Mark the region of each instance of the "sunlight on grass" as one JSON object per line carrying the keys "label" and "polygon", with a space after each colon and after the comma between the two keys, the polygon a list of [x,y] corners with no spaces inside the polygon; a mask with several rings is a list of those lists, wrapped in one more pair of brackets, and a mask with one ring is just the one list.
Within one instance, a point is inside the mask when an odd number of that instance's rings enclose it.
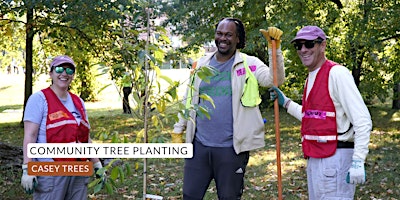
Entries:
{"label": "sunlight on grass", "polygon": [[397,113],[394,113],[391,119],[390,120],[390,121],[395,122],[400,122],[400,112],[395,112]]}
{"label": "sunlight on grass", "polygon": [[17,109],[19,110],[6,110],[0,113],[0,123],[15,122],[20,122],[22,118],[22,109]]}
{"label": "sunlight on grass", "polygon": [[256,166],[264,164],[268,161],[274,161],[276,158],[276,151],[275,151],[269,150],[271,151],[262,151],[255,153],[251,153],[251,155],[249,159],[248,166]]}
{"label": "sunlight on grass", "polygon": [[24,74],[6,74],[0,73],[0,83],[1,87],[0,91],[2,95],[0,95],[0,123],[15,122],[21,121],[22,117],[22,112],[24,92]]}
{"label": "sunlight on grass", "polygon": [[[357,186],[356,199],[385,199],[396,200],[400,195],[400,158],[397,154],[400,150],[400,111],[392,109],[388,106],[370,106],[370,110],[374,125],[369,146],[370,150],[366,160],[367,184]],[[114,136],[120,140],[127,136],[129,142],[134,142],[138,133],[143,127],[143,120],[137,116],[122,114],[122,102],[117,88],[112,85],[99,93],[99,102],[85,102],[91,126],[91,135],[94,142],[110,142]],[[268,109],[262,113],[269,120],[265,125],[265,138],[266,146],[251,152],[245,176],[245,185],[243,199],[277,199],[277,174],[276,145],[273,109]],[[301,146],[300,122],[287,114],[285,110],[280,110],[280,120],[281,162],[283,193],[284,199],[307,199],[306,161],[303,157]],[[23,130],[19,123],[22,117],[23,94],[24,88],[24,78],[23,74],[6,76],[0,73],[0,141],[15,146],[22,146]],[[147,167],[148,181],[148,193],[159,195],[171,200],[181,199],[182,192],[184,159],[148,159]],[[132,173],[126,176],[124,181],[119,181],[112,195],[107,194],[103,189],[99,194],[91,195],[91,199],[138,199],[142,196],[143,164],[143,159],[122,159],[131,166]],[[19,166],[13,170],[5,169],[0,175],[0,198],[18,196],[26,199],[31,198],[23,192],[19,182],[21,172]],[[154,138],[162,138],[164,142],[170,142],[169,130],[171,131],[173,122],[169,122],[163,126],[151,130]],[[212,183],[204,199],[217,199],[215,184]],[[48,77],[43,75],[41,84],[34,85],[34,92],[49,85],[46,81]],[[171,112],[175,112],[176,107],[170,106]],[[91,187],[89,193],[94,191]]]}

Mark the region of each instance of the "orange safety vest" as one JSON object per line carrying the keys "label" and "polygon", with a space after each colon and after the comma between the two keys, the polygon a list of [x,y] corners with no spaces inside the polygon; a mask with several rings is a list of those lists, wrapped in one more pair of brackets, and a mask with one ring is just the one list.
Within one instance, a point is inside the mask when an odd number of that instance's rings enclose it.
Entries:
{"label": "orange safety vest", "polygon": [[[50,87],[42,90],[44,94],[47,101],[48,107],[48,112],[46,124],[46,137],[47,143],[88,143],[90,127],[89,123],[86,119],[86,115],[81,101],[77,95],[70,93],[73,102],[75,106],[81,115],[81,121],[79,126],[75,118],[72,114],[62,103]],[[86,160],[88,159],[74,158],[53,158],[54,161],[69,161]]]}
{"label": "orange safety vest", "polygon": [[329,73],[332,67],[338,64],[331,61],[327,60],[321,67],[317,75],[314,85],[309,94],[308,98],[306,98],[307,86],[307,80],[302,99],[303,100],[302,113],[303,113],[301,130],[302,138],[302,148],[305,157],[322,158],[332,156],[335,152],[337,147],[338,137],[336,119],[336,111],[332,100],[329,93],[328,83],[329,81]]}

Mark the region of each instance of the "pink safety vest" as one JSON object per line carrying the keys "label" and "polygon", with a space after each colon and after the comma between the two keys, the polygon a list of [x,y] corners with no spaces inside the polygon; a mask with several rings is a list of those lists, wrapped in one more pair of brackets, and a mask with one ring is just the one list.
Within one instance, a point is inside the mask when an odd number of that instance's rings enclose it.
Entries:
{"label": "pink safety vest", "polygon": [[329,75],[331,68],[337,64],[331,61],[327,60],[321,67],[318,73],[314,84],[306,100],[307,82],[303,94],[302,113],[303,113],[301,130],[302,138],[302,148],[305,157],[322,158],[332,156],[335,152],[337,147],[338,137],[336,119],[336,111],[332,100],[330,96],[328,87]]}
{"label": "pink safety vest", "polygon": [[[48,106],[48,112],[46,124],[46,137],[47,143],[88,143],[90,127],[89,123],[86,119],[86,117],[82,103],[79,97],[71,93],[70,94],[72,98],[74,104],[80,113],[82,118],[79,126],[74,116],[67,109],[62,103],[50,87],[42,90],[46,98]],[[88,159],[76,158],[53,158],[53,160],[58,161],[69,161],[86,160]]]}

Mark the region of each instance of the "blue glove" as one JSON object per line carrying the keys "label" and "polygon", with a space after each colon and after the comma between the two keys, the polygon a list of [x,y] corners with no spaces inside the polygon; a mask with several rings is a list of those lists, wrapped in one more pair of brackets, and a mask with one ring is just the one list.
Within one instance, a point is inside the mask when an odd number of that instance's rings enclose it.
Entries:
{"label": "blue glove", "polygon": [[366,180],[366,174],[364,164],[364,162],[360,160],[353,160],[350,168],[347,175],[346,182],[352,184],[364,184]]}
{"label": "blue glove", "polygon": [[287,109],[288,106],[291,101],[291,99],[287,98],[282,91],[278,88],[274,86],[268,90],[270,93],[270,98],[273,102],[277,97],[278,99],[278,104],[283,107]]}

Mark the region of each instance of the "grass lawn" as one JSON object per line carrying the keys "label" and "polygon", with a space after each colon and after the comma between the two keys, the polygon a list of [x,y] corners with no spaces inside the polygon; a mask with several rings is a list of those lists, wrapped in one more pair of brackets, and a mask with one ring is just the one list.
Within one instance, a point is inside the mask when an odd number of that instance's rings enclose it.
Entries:
{"label": "grass lawn", "polygon": [[[374,199],[391,200],[400,199],[400,156],[396,153],[400,152],[400,111],[391,109],[387,106],[369,106],[373,121],[374,128],[371,134],[370,151],[366,161],[367,181],[365,185],[357,186],[356,199]],[[275,134],[273,110],[271,108],[263,111],[263,116],[268,120],[265,128],[266,132],[265,139],[267,145],[263,148],[252,152],[246,172],[245,181],[245,187],[243,199],[277,199],[278,194],[277,189]],[[302,156],[300,141],[300,123],[286,113],[282,109],[280,113],[281,155],[283,198],[288,199],[307,199],[307,187],[305,169],[306,163]],[[124,136],[129,141],[135,141],[143,124],[133,116],[122,114],[121,99],[115,89],[110,87],[101,95],[103,101],[86,103],[92,128],[91,133],[93,139],[97,142],[106,135],[111,136]],[[22,75],[10,75],[0,74],[0,142],[17,146],[22,146],[23,130],[20,125],[22,113],[24,79]],[[147,193],[159,195],[167,199],[182,199],[183,159],[147,159]],[[105,190],[89,196],[89,199],[142,199],[143,183],[143,159],[122,159],[121,161],[130,167],[131,173],[118,180],[112,194],[108,194]],[[29,199],[33,197],[25,194],[20,184],[21,172],[20,168],[4,165],[0,167],[0,199]],[[165,123],[156,136],[159,141],[169,142],[169,133],[172,129],[172,121]],[[214,183],[213,182],[204,199],[217,199]],[[34,87],[34,91],[44,88],[47,84],[42,82]],[[89,193],[93,193],[93,188],[89,188]]]}

